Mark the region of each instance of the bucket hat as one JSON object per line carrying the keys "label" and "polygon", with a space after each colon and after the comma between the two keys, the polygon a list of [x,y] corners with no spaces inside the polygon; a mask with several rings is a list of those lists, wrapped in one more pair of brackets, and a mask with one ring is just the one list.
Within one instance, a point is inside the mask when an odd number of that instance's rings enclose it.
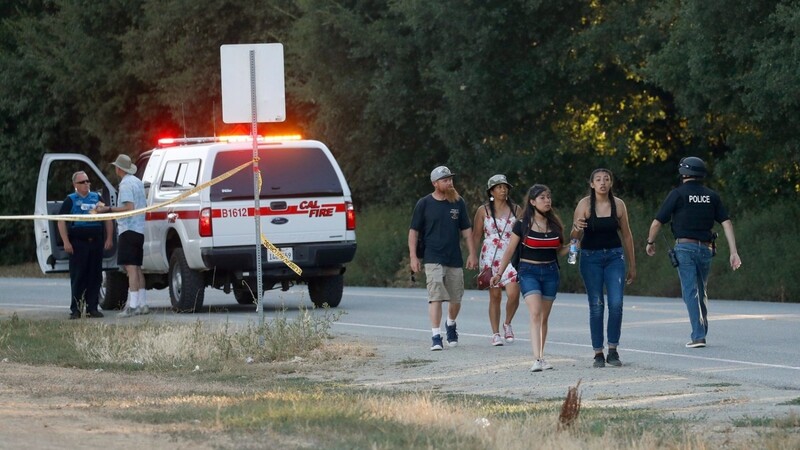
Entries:
{"label": "bucket hat", "polygon": [[509,189],[514,188],[507,180],[506,176],[502,174],[496,174],[489,179],[487,183],[487,189],[486,191],[488,195],[495,185],[503,184],[507,185]]}
{"label": "bucket hat", "polygon": [[126,173],[131,174],[135,174],[137,170],[137,165],[133,164],[129,156],[122,154],[120,154],[117,158],[112,164],[113,165]]}

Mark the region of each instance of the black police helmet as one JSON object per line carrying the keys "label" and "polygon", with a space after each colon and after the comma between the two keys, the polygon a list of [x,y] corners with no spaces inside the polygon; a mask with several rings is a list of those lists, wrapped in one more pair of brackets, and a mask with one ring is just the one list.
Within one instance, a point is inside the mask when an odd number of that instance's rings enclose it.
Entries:
{"label": "black police helmet", "polygon": [[684,176],[695,177],[705,177],[707,174],[707,169],[705,164],[703,160],[697,157],[686,157],[680,160],[679,167],[679,173]]}

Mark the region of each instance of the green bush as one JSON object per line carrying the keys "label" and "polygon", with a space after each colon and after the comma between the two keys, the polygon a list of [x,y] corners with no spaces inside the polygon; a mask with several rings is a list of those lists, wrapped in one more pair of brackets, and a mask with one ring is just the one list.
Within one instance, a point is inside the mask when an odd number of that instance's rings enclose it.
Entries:
{"label": "green bush", "polygon": [[[718,255],[714,258],[709,283],[709,298],[789,302],[800,302],[800,285],[790,282],[794,276],[795,262],[800,260],[800,242],[793,238],[800,230],[800,205],[794,202],[783,202],[758,211],[731,212],[736,236],[738,250],[743,263],[741,268],[735,272],[730,269],[729,260],[730,253],[721,225],[714,228],[721,234],[717,241]],[[354,261],[348,266],[346,280],[347,285],[408,287],[409,283],[407,232],[413,205],[401,208],[388,206],[374,207],[360,213],[357,231],[358,250]],[[658,207],[658,203],[626,200],[633,234],[637,265],[637,277],[634,283],[626,288],[626,294],[665,297],[680,297],[680,285],[676,271],[671,267],[666,254],[666,242],[660,235],[657,241],[657,254],[651,258],[646,255],[644,243],[653,217]],[[578,268],[562,262],[562,278],[560,292],[579,293],[584,291]],[[475,271],[464,271],[467,289],[475,289]],[[672,246],[671,228],[667,225],[662,228],[662,233]],[[561,207],[563,218],[568,221],[572,208]],[[421,287],[422,276],[415,285]]]}
{"label": "green bush", "polygon": [[738,250],[743,266],[735,272],[730,269],[728,246],[721,232],[718,241],[718,255],[714,260],[709,288],[712,295],[717,298],[778,301],[783,302],[800,302],[800,287],[794,278],[797,274],[797,263],[800,259],[800,242],[794,238],[800,230],[800,205],[795,202],[783,202],[759,211],[750,211],[743,213],[741,218],[733,217]]}
{"label": "green bush", "polygon": [[[651,224],[658,207],[658,203],[646,204],[625,199],[628,210],[630,223],[633,236],[637,270],[635,282],[625,287],[625,293],[629,295],[636,295],[668,297],[681,297],[680,285],[676,271],[670,264],[667,254],[667,243],[673,245],[672,235],[668,225],[662,227],[661,235],[656,240],[656,255],[650,257],[646,254],[645,245]],[[663,236],[667,237],[666,241]]]}
{"label": "green bush", "polygon": [[398,208],[386,207],[372,208],[359,212],[357,220],[357,249],[354,261],[348,265],[345,277],[346,284],[362,286],[408,286],[410,273],[407,240],[413,205],[406,208]]}

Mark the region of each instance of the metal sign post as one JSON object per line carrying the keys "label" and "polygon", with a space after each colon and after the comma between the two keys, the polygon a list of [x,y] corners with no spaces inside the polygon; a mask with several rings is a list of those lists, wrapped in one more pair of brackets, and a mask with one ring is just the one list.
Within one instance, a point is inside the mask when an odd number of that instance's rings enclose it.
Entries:
{"label": "metal sign post", "polygon": [[[220,47],[223,119],[224,123],[244,123],[249,119],[251,123],[251,132],[253,156],[253,181],[254,203],[256,278],[257,303],[260,327],[264,327],[263,284],[260,200],[260,176],[258,146],[258,122],[279,122],[285,120],[285,90],[283,68],[283,46],[279,44],[238,44],[236,45],[224,45]],[[263,332],[259,339],[261,346],[266,341]],[[246,81],[249,73],[249,85]]]}
{"label": "metal sign post", "polygon": [[[263,290],[263,283],[261,250],[260,195],[258,143],[256,85],[255,50],[249,50],[250,74],[251,102],[252,123],[251,124],[251,133],[253,149],[253,176],[254,210],[255,233],[256,239],[255,251],[257,282],[257,305],[259,313],[259,321],[260,327],[263,331],[264,319]],[[262,333],[259,338],[259,344],[264,345],[265,337]]]}

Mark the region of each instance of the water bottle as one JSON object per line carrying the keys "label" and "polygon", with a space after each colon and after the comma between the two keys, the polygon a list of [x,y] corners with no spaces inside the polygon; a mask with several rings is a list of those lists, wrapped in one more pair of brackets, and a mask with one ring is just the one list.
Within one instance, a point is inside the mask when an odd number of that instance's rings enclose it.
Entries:
{"label": "water bottle", "polygon": [[568,257],[568,261],[567,259],[568,264],[576,264],[577,260],[577,251],[578,253],[577,244],[577,239],[572,239],[570,242],[569,252]]}

